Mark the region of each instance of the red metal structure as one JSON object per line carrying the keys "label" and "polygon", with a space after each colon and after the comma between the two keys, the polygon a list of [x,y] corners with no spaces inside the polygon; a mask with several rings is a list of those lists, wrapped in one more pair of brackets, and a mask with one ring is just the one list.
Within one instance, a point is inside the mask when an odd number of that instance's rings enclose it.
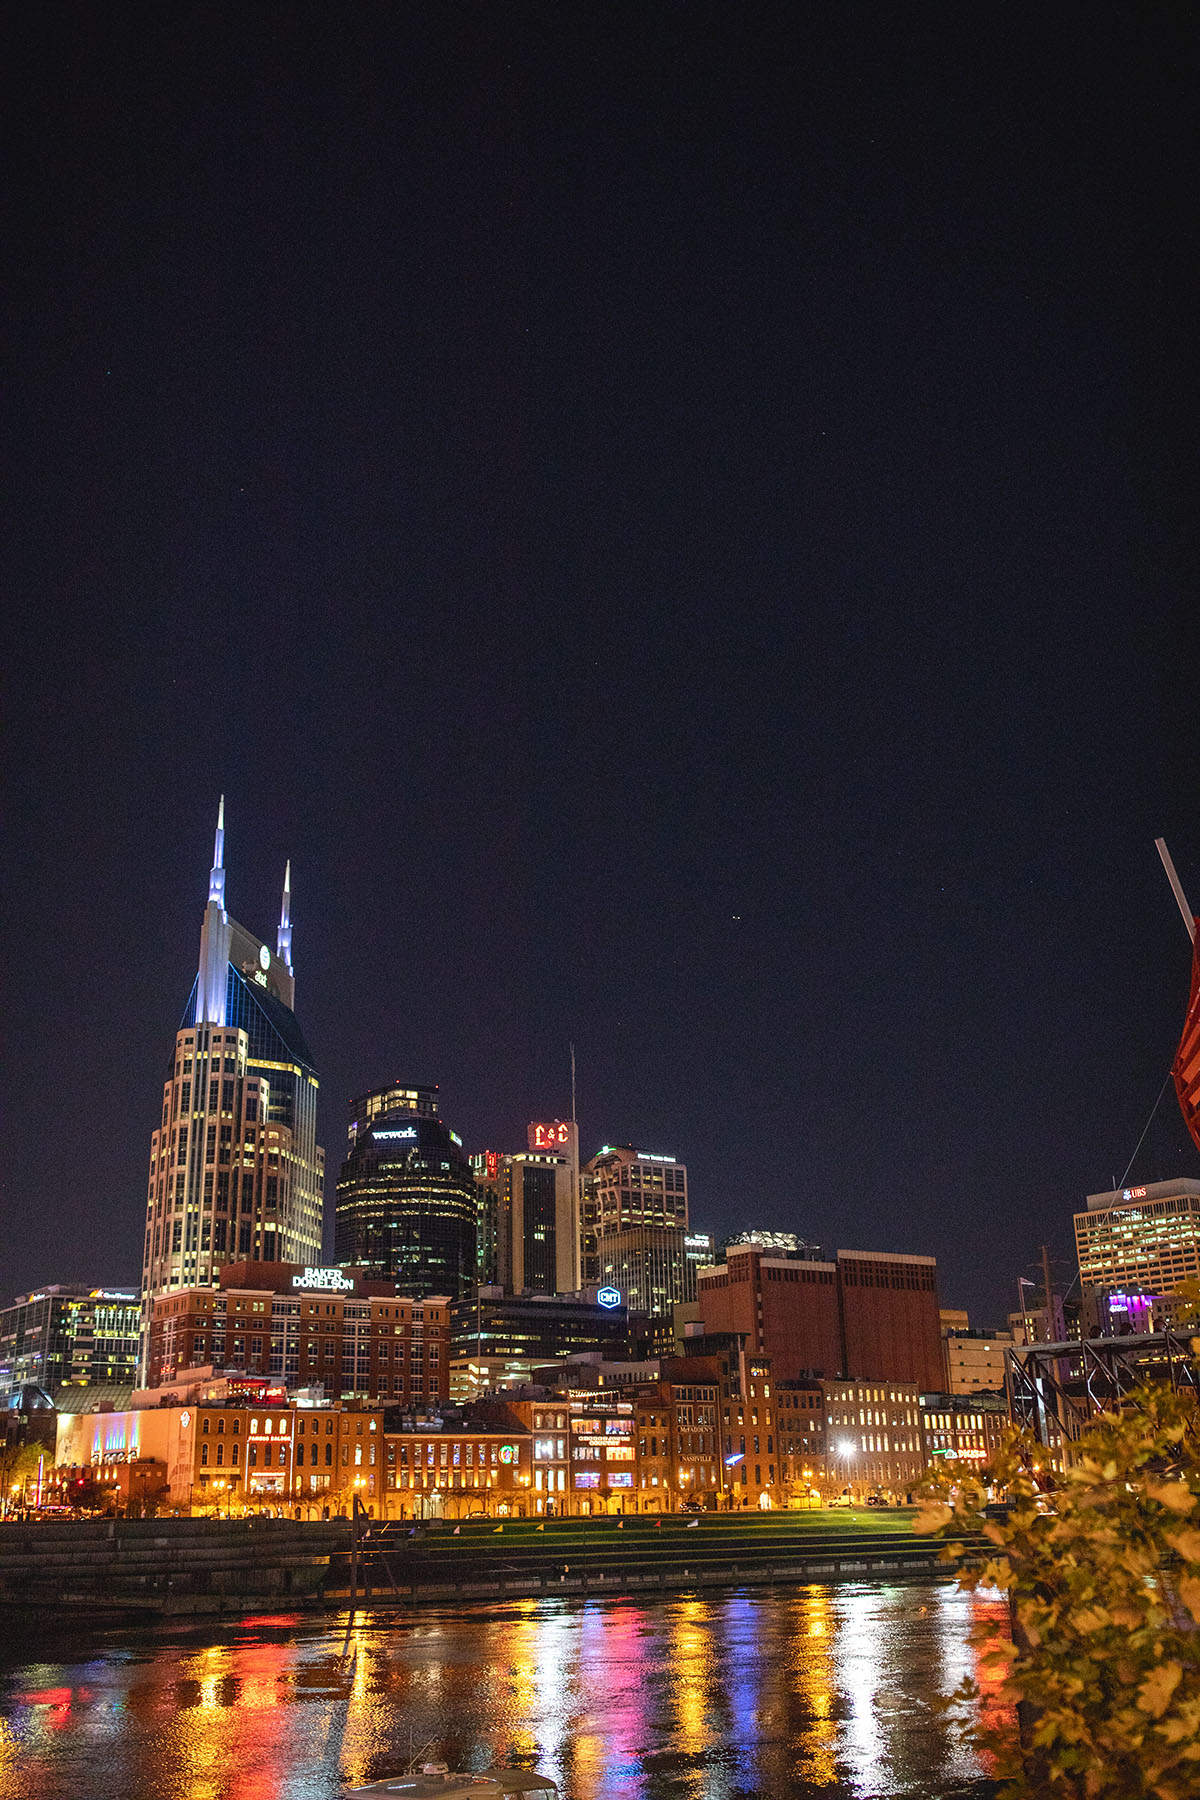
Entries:
{"label": "red metal structure", "polygon": [[[1200,1149],[1200,936],[1193,934],[1194,947],[1188,1008],[1180,1041],[1172,1067],[1174,1086],[1185,1123],[1194,1142]],[[1200,920],[1195,920],[1193,925],[1200,926]]]}
{"label": "red metal structure", "polygon": [[1186,1126],[1196,1146],[1200,1150],[1200,934],[1200,920],[1192,912],[1164,840],[1158,837],[1156,846],[1193,945],[1193,959],[1188,1007],[1182,1034],[1171,1071],[1177,1096]]}

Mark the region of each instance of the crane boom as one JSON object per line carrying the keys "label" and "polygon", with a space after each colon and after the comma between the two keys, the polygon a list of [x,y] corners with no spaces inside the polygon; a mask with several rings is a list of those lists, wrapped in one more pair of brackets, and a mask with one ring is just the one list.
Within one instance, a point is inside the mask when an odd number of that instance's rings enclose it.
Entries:
{"label": "crane boom", "polygon": [[1187,901],[1179,878],[1164,839],[1160,837],[1155,840],[1156,846],[1191,940],[1195,942],[1196,922]]}

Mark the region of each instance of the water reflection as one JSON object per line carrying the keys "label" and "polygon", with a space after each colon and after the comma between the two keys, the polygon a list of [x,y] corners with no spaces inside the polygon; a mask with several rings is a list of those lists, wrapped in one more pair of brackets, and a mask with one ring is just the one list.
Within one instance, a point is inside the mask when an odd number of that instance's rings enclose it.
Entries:
{"label": "water reflection", "polygon": [[981,1772],[930,1702],[972,1668],[970,1620],[995,1604],[930,1583],[760,1590],[642,1602],[536,1601],[393,1621],[381,1614],[329,1620],[270,1618],[232,1627],[106,1635],[89,1646],[88,1660],[46,1641],[36,1662],[0,1651],[0,1800],[66,1800],[91,1792],[150,1800],[336,1800],[344,1786],[395,1771],[419,1753],[473,1769],[509,1759],[546,1769],[569,1800],[734,1800],[901,1796],[932,1800],[973,1783]]}

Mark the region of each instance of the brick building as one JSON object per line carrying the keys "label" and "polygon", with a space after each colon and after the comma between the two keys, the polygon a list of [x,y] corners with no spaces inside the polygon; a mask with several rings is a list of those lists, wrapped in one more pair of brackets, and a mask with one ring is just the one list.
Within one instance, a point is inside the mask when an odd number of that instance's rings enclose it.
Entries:
{"label": "brick building", "polygon": [[921,1479],[926,1465],[919,1392],[915,1384],[850,1379],[824,1382],[826,1443],[825,1494],[831,1499],[846,1497],[858,1504],[872,1494],[894,1503],[904,1503]]}
{"label": "brick building", "polygon": [[288,1388],[320,1388],[326,1397],[400,1404],[419,1410],[443,1404],[448,1397],[450,1312],[447,1298],[412,1299],[398,1294],[394,1284],[366,1277],[359,1271],[276,1263],[243,1263],[222,1267],[216,1283],[160,1297],[152,1308],[149,1337],[149,1388],[163,1388],[204,1368],[261,1376]]}
{"label": "brick building", "polygon": [[464,1421],[447,1423],[442,1430],[414,1428],[384,1433],[383,1515],[388,1518],[514,1516],[542,1508],[533,1499],[532,1435],[522,1428],[486,1430]]}
{"label": "brick building", "polygon": [[932,1466],[938,1459],[957,1460],[981,1464],[989,1460],[999,1447],[1002,1434],[1009,1423],[1007,1402],[997,1394],[925,1393],[921,1398],[921,1425],[925,1459]]}
{"label": "brick building", "polygon": [[777,1382],[774,1397],[780,1468],[780,1481],[788,1503],[805,1504],[821,1491],[826,1479],[826,1455],[825,1392],[822,1382],[798,1380]]}
{"label": "brick building", "polygon": [[911,1383],[934,1390],[944,1385],[935,1260],[929,1257],[838,1251],[835,1262],[814,1262],[787,1252],[770,1253],[751,1243],[727,1245],[725,1263],[698,1272],[696,1297],[705,1331],[740,1333],[752,1351],[769,1357],[777,1381],[845,1377]]}
{"label": "brick building", "polygon": [[308,1408],[262,1402],[256,1405],[203,1402],[176,1407],[162,1406],[118,1413],[64,1415],[59,1419],[57,1461],[59,1469],[84,1470],[117,1480],[128,1466],[165,1471],[166,1496],[172,1507],[203,1511],[239,1511],[261,1507],[346,1510],[357,1492],[363,1504],[377,1514],[382,1492],[382,1413],[377,1411],[336,1407]]}
{"label": "brick building", "polygon": [[718,1421],[719,1387],[715,1368],[708,1380],[694,1359],[673,1359],[663,1364],[660,1380],[640,1386],[634,1396],[637,1444],[637,1509],[644,1512],[668,1512],[684,1505],[715,1509],[720,1490],[721,1462]]}

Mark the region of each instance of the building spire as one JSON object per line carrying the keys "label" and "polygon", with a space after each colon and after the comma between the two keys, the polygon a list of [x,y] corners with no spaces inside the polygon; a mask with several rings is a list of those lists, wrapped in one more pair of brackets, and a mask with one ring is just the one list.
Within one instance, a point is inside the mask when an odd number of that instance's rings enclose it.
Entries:
{"label": "building spire", "polygon": [[286,862],[280,920],[277,936],[277,955],[285,964],[290,974],[294,973],[292,966],[290,906],[290,859]]}
{"label": "building spire", "polygon": [[210,873],[209,894],[209,902],[215,901],[224,911],[225,901],[224,835],[224,795],[220,799],[214,845],[213,867]]}

